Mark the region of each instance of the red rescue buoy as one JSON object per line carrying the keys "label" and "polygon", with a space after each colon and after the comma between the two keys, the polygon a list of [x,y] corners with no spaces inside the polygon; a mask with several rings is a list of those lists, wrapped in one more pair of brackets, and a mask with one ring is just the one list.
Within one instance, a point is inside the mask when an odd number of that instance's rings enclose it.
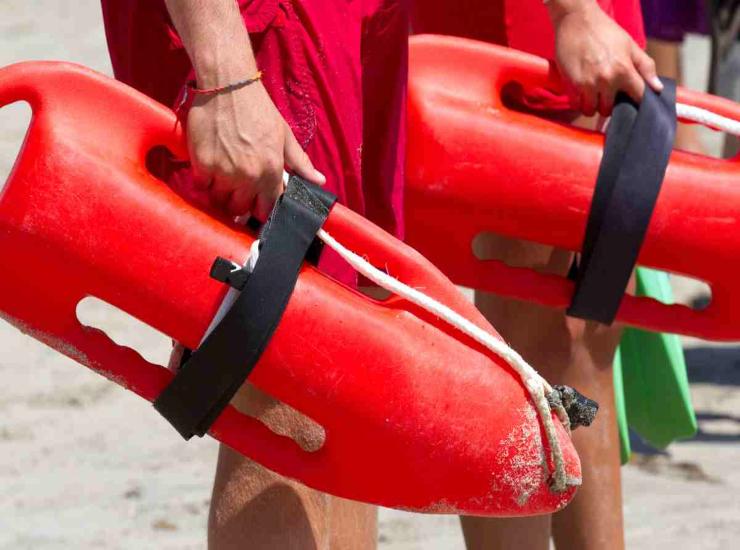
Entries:
{"label": "red rescue buoy", "polygon": [[[572,127],[508,106],[503,95],[508,84],[559,89],[545,60],[506,48],[467,39],[430,35],[411,38],[406,205],[407,240],[456,283],[557,308],[569,307],[575,284],[566,278],[508,266],[499,261],[476,259],[471,245],[478,234],[487,232],[576,251],[581,249],[604,142],[603,134]],[[674,150],[637,263],[706,281],[712,288],[712,304],[700,311],[681,305],[665,305],[651,299],[624,295],[616,319],[633,326],[718,340],[740,340],[740,288],[736,287],[740,264],[740,158],[725,160]],[[678,103],[718,113],[735,125],[740,121],[740,105],[724,99],[679,88]]]}
{"label": "red rescue buoy", "polygon": [[[509,516],[553,512],[571,500],[580,477],[580,463],[565,428],[555,422],[568,482],[566,489],[555,493],[548,484],[553,465],[540,420],[522,382],[507,364],[443,322],[398,298],[377,302],[304,265],[278,328],[249,379],[252,383],[321,424],[327,433],[323,446],[314,452],[303,451],[293,440],[274,434],[261,423],[228,406],[211,427],[209,434],[271,469],[320,490],[351,499],[419,511]],[[0,70],[0,106],[26,100],[34,112],[25,142],[0,198],[0,248],[5,262],[0,273],[0,314],[19,329],[152,402],[174,378],[170,370],[147,362],[133,350],[117,345],[102,332],[79,324],[76,305],[87,296],[96,296],[192,348],[197,346],[228,290],[208,275],[212,262],[219,256],[241,263],[248,257],[254,237],[245,227],[215,219],[191,205],[146,170],[144,159],[153,146],[163,145],[182,157],[187,153],[172,112],[125,85],[81,67],[63,63],[41,62],[14,65]],[[446,278],[419,254],[344,207],[335,204],[323,228],[334,237],[402,281],[425,292],[491,334],[497,334]]]}

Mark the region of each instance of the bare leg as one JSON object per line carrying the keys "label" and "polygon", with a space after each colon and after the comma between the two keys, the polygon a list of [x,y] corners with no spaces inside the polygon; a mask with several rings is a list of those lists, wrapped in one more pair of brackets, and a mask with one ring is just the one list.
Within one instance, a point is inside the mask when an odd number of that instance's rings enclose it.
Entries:
{"label": "bare leg", "polygon": [[550,516],[539,516],[537,517],[501,519],[494,519],[471,517],[461,517],[461,521],[467,550],[509,550],[515,548],[521,550],[550,550]]}
{"label": "bare leg", "polygon": [[[561,312],[531,304],[504,299],[490,294],[477,293],[476,304],[506,340],[551,382],[569,384],[600,403],[600,409],[593,426],[574,431],[574,440],[582,461],[583,485],[570,506],[552,518],[552,532],[558,548],[606,550],[624,548],[623,533],[619,454],[611,366],[621,334],[620,330],[568,318]],[[548,517],[517,519],[461,518],[468,549],[475,550],[518,547],[526,550],[545,549],[549,547],[550,525]],[[566,274],[573,255],[544,246],[517,242],[491,236],[479,251],[484,257],[503,259],[510,265],[527,266],[547,272]]]}
{"label": "bare leg", "polygon": [[[244,549],[257,550],[320,550],[345,549],[372,550],[376,547],[377,515],[375,507],[340,499],[318,492],[271,472],[227,447],[222,445],[219,455],[209,521],[209,548],[216,550]],[[293,437],[303,448],[309,450],[320,446],[324,436],[322,428],[291,408],[278,402],[251,386],[247,386],[235,399],[234,404],[242,411],[259,418],[276,432]]]}
{"label": "bare leg", "polygon": [[[681,64],[681,43],[649,39],[647,46],[647,52],[655,61],[658,74],[662,76],[674,79],[678,84],[683,85],[683,80]],[[706,154],[706,150],[701,141],[696,125],[679,123],[676,134],[675,147],[683,150],[697,153]]]}

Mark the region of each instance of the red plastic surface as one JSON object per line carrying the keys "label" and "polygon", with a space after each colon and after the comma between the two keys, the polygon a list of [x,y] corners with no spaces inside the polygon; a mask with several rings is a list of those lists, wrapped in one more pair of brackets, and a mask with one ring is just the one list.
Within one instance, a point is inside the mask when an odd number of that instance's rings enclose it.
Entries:
{"label": "red plastic surface", "polygon": [[[381,304],[335,282],[311,267],[304,267],[278,330],[250,378],[254,384],[319,422],[326,430],[326,442],[317,452],[308,452],[229,406],[210,430],[213,436],[273,470],[324,491],[352,499],[419,511],[497,515],[519,515],[549,512],[566,505],[576,489],[553,495],[542,467],[544,449],[540,422],[520,381],[506,365],[440,322],[396,298]],[[196,347],[227,290],[208,275],[216,255],[243,262],[254,238],[242,228],[214,219],[190,205],[145,170],[144,156],[155,145],[164,144],[180,156],[186,153],[173,113],[130,88],[84,68],[63,63],[26,63],[0,69],[0,106],[20,100],[29,101],[34,114],[24,145],[0,198],[0,250],[5,264],[0,272],[0,311],[3,317],[29,334],[151,401],[173,377],[166,368],[148,363],[133,350],[118,346],[103,333],[80,324],[74,312],[79,301],[89,295],[107,301],[190,347]],[[344,207],[335,206],[324,228],[347,246],[493,332],[490,326],[443,275],[419,254]],[[580,463],[567,433],[557,424],[570,478],[580,478]]]}
{"label": "red plastic surface", "polygon": [[[603,146],[603,134],[582,130],[508,108],[502,100],[502,88],[512,81],[535,86],[550,85],[546,60],[502,47],[459,38],[426,35],[415,37],[411,41],[406,206],[407,242],[443,270],[456,283],[562,309],[569,304],[574,284],[565,278],[507,266],[498,260],[479,261],[472,252],[472,242],[479,233],[489,232],[577,251],[581,246]],[[667,306],[648,298],[624,297],[617,319],[633,326],[718,340],[740,340],[740,288],[736,285],[740,268],[740,159],[724,160],[674,150],[638,264],[701,279],[712,287],[712,303],[701,312],[682,305]],[[680,88],[677,99],[740,121],[740,104]]]}

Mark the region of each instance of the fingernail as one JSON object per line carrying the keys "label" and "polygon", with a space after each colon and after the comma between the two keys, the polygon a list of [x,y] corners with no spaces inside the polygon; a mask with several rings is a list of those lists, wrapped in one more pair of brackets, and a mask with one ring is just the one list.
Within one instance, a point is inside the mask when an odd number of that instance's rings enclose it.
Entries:
{"label": "fingernail", "polygon": [[651,79],[651,84],[653,88],[657,91],[661,91],[665,88],[661,80],[656,76]]}
{"label": "fingernail", "polygon": [[323,185],[326,184],[327,179],[326,178],[324,174],[323,174],[319,171],[315,169],[314,171],[316,176],[316,181],[319,185]]}

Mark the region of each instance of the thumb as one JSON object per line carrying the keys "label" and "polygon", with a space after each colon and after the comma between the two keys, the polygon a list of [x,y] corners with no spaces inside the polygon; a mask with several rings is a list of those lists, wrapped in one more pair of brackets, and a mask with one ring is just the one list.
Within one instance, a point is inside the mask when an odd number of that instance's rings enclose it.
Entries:
{"label": "thumb", "polygon": [[284,150],[284,159],[287,166],[294,172],[305,179],[318,185],[324,185],[326,182],[326,177],[314,167],[305,151],[303,150],[290,129],[286,123],[286,130]]}
{"label": "thumb", "polygon": [[664,85],[658,77],[655,63],[651,57],[636,45],[633,48],[632,60],[637,70],[641,76],[656,93],[662,92]]}

